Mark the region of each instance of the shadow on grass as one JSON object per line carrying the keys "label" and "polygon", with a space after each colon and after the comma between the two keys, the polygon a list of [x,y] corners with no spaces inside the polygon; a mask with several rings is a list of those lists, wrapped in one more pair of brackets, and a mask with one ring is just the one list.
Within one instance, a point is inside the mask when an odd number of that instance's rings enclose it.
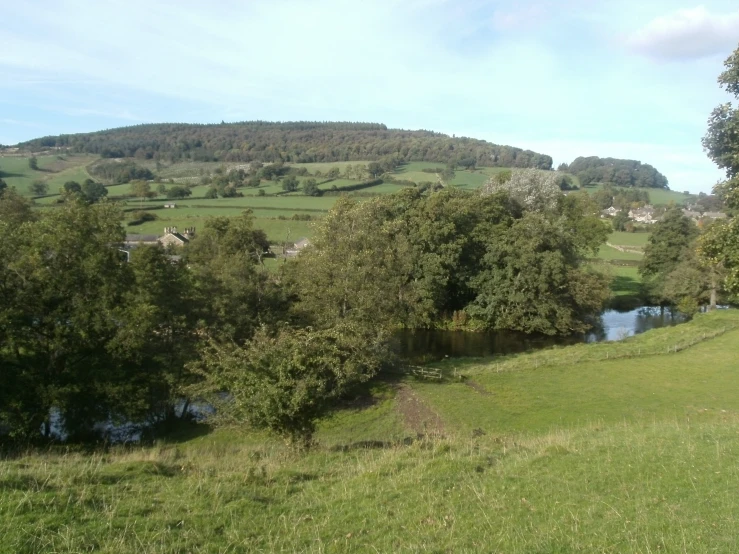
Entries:
{"label": "shadow on grass", "polygon": [[638,296],[642,294],[642,286],[640,282],[630,277],[624,276],[615,276],[610,289],[616,294],[635,296]]}

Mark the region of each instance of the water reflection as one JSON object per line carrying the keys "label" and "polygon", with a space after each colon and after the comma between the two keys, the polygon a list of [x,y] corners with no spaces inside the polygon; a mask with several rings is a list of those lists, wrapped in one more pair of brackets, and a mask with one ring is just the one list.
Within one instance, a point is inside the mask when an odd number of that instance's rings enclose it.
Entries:
{"label": "water reflection", "polygon": [[535,336],[512,332],[476,332],[429,330],[403,330],[396,333],[394,348],[401,358],[418,360],[429,359],[438,359],[446,356],[453,357],[486,357],[519,353],[535,349],[586,342],[597,342],[618,340],[656,328],[675,325],[685,320],[683,315],[667,308],[653,307],[641,307],[627,311],[608,310],[603,312],[590,333],[581,336],[561,337]]}

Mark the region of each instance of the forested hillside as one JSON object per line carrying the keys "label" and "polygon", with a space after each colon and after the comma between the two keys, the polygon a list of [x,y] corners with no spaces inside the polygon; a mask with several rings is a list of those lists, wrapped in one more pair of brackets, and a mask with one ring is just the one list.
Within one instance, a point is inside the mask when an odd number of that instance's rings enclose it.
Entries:
{"label": "forested hillside", "polygon": [[367,123],[273,122],[248,122],[212,124],[145,124],[90,133],[42,137],[18,145],[35,151],[53,147],[70,149],[75,152],[98,154],[106,158],[134,157],[144,159],[211,161],[250,161],[275,162],[280,161],[297,163],[377,160],[386,156],[397,156],[398,161],[465,162],[470,165],[551,169],[553,160],[550,156],[509,146],[496,145],[485,141],[463,137],[458,138],[430,131],[412,131],[389,129],[383,124]]}
{"label": "forested hillside", "polygon": [[586,186],[596,183],[610,184],[622,187],[658,188],[668,189],[668,179],[652,166],[635,160],[593,157],[578,157],[570,164],[568,170],[579,178],[581,185]]}

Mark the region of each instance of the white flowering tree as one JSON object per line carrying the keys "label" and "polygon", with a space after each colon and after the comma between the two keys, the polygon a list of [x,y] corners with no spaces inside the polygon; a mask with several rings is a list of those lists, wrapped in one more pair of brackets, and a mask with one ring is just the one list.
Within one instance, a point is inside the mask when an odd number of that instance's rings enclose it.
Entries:
{"label": "white flowering tree", "polygon": [[530,211],[547,211],[555,208],[559,197],[562,193],[559,187],[556,173],[532,169],[513,170],[509,180],[502,179],[498,176],[493,177],[486,182],[482,189],[482,195],[490,195],[501,191],[506,192],[526,209]]}

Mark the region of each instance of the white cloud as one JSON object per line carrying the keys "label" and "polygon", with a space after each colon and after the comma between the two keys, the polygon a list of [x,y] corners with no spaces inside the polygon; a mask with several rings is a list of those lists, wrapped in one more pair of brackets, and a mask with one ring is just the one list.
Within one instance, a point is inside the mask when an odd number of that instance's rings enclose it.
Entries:
{"label": "white cloud", "polygon": [[719,54],[726,55],[735,48],[739,39],[739,11],[725,14],[711,13],[703,5],[690,9],[682,9],[668,15],[658,17],[631,35],[626,42],[632,50],[654,59],[673,61],[692,60]]}

